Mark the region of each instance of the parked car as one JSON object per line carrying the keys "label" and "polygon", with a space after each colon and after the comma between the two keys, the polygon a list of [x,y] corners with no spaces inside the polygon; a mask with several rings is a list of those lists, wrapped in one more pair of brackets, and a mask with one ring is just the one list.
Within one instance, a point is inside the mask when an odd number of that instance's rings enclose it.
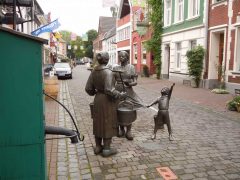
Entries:
{"label": "parked car", "polygon": [[55,63],[54,66],[53,71],[54,69],[54,74],[57,75],[58,78],[63,77],[64,77],[72,79],[72,69],[69,64],[70,63],[66,63],[60,62],[59,63]]}
{"label": "parked car", "polygon": [[82,60],[76,60],[76,64],[78,65],[82,65],[86,63]]}
{"label": "parked car", "polygon": [[54,70],[53,69],[53,64],[44,64],[43,66],[43,70],[44,76],[49,76],[50,71]]}

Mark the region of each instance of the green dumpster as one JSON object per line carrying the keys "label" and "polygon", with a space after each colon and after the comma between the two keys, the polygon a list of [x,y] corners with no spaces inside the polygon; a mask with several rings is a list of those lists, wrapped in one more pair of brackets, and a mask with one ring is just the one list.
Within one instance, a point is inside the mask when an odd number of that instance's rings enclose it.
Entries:
{"label": "green dumpster", "polygon": [[0,124],[0,179],[19,179],[33,180],[37,179],[41,180],[46,179],[46,172],[44,132],[44,122],[42,73],[42,48],[43,44],[48,42],[47,40],[24,34],[4,27],[0,27]]}

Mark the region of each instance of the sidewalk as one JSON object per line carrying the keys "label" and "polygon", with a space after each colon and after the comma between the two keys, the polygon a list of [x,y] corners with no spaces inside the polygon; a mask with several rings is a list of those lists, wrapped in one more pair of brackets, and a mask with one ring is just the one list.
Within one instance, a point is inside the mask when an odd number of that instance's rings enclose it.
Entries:
{"label": "sidewalk", "polygon": [[[226,103],[232,99],[234,95],[232,94],[217,94],[210,92],[212,91],[208,89],[198,88],[192,88],[192,87],[177,83],[174,87],[172,97],[186,101],[196,104],[209,109],[212,110],[222,113],[231,117],[237,118],[240,122],[240,114],[235,111],[229,111],[226,106]],[[171,86],[173,82],[166,80],[159,80],[151,78],[140,77],[138,80],[138,85],[148,85],[144,88],[160,93],[161,89],[165,86],[169,87]]]}
{"label": "sidewalk", "polygon": [[[88,104],[94,99],[87,95],[84,90],[85,85],[88,71],[77,69],[82,67],[76,67],[74,78],[70,81],[61,81],[59,99],[70,111],[77,121],[81,133],[85,135],[85,140],[77,144],[71,144],[69,139],[53,140],[52,143],[58,146],[58,150],[48,150],[52,147],[47,144],[48,160],[48,167],[49,179],[56,179],[60,180],[73,179],[95,179],[99,180],[104,179],[130,180],[149,179],[164,179],[155,168],[162,167],[169,167],[176,176],[180,179],[195,179],[199,180],[210,179],[240,179],[240,156],[239,152],[240,146],[240,137],[239,132],[240,126],[239,119],[239,113],[235,112],[228,112],[225,108],[225,102],[231,99],[232,95],[226,95],[214,94],[207,90],[188,87],[178,84],[174,87],[172,99],[170,105],[170,115],[176,140],[172,142],[168,142],[167,132],[158,132],[156,140],[152,141],[150,138],[153,128],[153,116],[155,112],[149,109],[141,109],[138,113],[138,118],[133,125],[133,133],[135,137],[133,141],[128,141],[124,138],[120,138],[114,137],[112,146],[118,149],[119,153],[113,157],[105,158],[94,155],[93,150],[94,142],[94,138],[92,134],[92,121]],[[171,82],[146,78],[138,78],[138,85],[135,89],[139,96],[143,99],[144,103],[149,103],[156,97],[160,95],[160,91],[163,86],[170,86]],[[58,114],[55,118],[59,120],[59,126],[74,129],[68,115],[62,108],[57,105],[46,113],[46,121],[58,110]],[[47,103],[45,108],[48,109],[51,104]]]}

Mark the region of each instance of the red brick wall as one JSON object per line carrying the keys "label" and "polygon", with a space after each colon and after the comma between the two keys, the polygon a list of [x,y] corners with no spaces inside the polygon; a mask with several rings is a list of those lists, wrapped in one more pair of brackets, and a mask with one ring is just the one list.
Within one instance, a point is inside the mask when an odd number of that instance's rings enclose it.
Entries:
{"label": "red brick wall", "polygon": [[214,0],[210,0],[209,13],[209,27],[217,26],[220,25],[224,24],[228,24],[228,6],[223,4],[216,6],[216,4],[212,4],[211,2]]}
{"label": "red brick wall", "polygon": [[239,15],[240,17],[240,0],[237,0],[233,1],[233,13],[232,24],[235,24],[236,22],[237,16]]}
{"label": "red brick wall", "polygon": [[136,31],[135,30],[132,34],[132,48],[131,46],[132,52],[132,56],[131,54],[132,59],[134,58],[133,45],[133,44],[137,44],[138,49],[137,53],[138,59],[136,66],[135,64],[136,72],[139,73],[141,72],[141,48],[140,50],[141,43],[141,39]]}
{"label": "red brick wall", "polygon": [[126,16],[125,16],[117,21],[117,27],[120,27],[124,25],[125,24],[129,23],[130,21],[130,14]]}
{"label": "red brick wall", "polygon": [[[131,54],[132,60],[134,55],[133,48],[133,44],[136,44],[137,42],[138,50],[138,61],[136,67],[135,65],[137,73],[139,73],[141,72],[143,67],[142,60],[142,51],[141,47],[142,43],[143,42],[150,39],[151,37],[152,32],[151,29],[143,36],[141,38],[138,33],[135,30],[132,34],[132,48],[131,46],[132,52],[132,56]],[[152,54],[148,52],[147,53],[146,65],[150,68],[149,69],[150,74],[154,74],[155,72],[155,66],[154,66],[152,58]]]}
{"label": "red brick wall", "polygon": [[130,40],[129,39],[127,40],[121,41],[117,43],[117,48],[126,47],[126,46],[130,46]]}

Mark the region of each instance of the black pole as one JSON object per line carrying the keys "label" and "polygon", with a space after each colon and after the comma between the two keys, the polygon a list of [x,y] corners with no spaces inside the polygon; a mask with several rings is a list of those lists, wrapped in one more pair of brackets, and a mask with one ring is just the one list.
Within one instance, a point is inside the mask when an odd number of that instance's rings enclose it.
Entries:
{"label": "black pole", "polygon": [[16,30],[16,0],[13,0],[13,30]]}

